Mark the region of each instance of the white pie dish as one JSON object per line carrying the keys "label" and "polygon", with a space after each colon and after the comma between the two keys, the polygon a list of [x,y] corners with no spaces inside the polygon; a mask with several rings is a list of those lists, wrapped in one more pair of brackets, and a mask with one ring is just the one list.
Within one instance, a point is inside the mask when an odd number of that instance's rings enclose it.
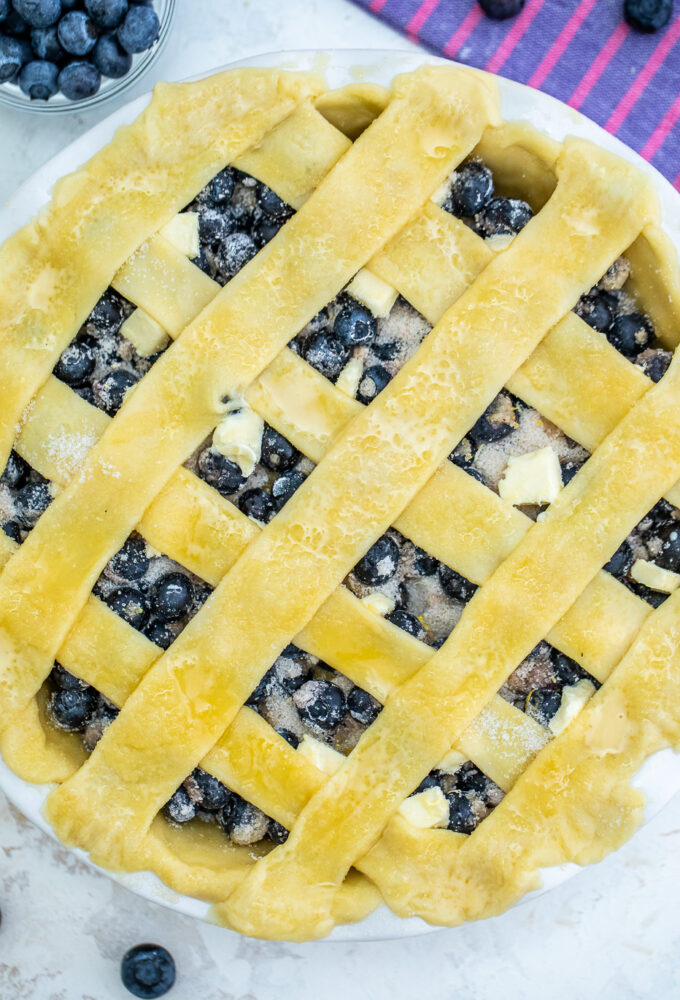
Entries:
{"label": "white pie dish", "polygon": [[[664,228],[680,248],[680,200],[670,185],[630,150],[589,121],[553,99],[512,82],[499,79],[503,116],[507,119],[526,119],[559,142],[569,133],[588,138],[630,160],[652,177],[662,205]],[[338,86],[361,78],[387,84],[396,73],[410,70],[425,62],[436,62],[441,60],[424,59],[417,53],[346,50],[339,52],[306,52],[272,53],[231,65],[274,66],[304,70],[314,69],[325,74],[331,86]],[[0,215],[0,240],[26,221],[46,202],[54,182],[89,157],[110,139],[116,126],[134,119],[149,98],[144,96],[121,109],[58,155],[23,185]],[[680,759],[668,750],[647,761],[635,780],[648,801],[649,815],[662,806],[680,787]],[[361,925],[337,928],[330,937],[335,940],[362,940],[391,938],[421,933],[431,929],[421,920],[401,920],[382,908]],[[118,882],[146,898],[199,918],[206,918],[209,906],[169,890],[151,873],[137,873],[132,875],[112,875]],[[49,789],[24,783],[0,763],[0,785],[21,811],[49,833],[50,829],[42,817],[40,810]],[[577,865],[564,865],[544,872],[544,890],[557,884],[578,870]]]}

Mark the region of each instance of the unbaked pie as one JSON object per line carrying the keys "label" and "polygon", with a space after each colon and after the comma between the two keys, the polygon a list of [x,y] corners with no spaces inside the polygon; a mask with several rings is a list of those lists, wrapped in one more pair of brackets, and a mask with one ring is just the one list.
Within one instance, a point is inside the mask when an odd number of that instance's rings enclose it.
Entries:
{"label": "unbaked pie", "polygon": [[640,822],[642,802],[628,781],[649,754],[680,739],[680,377],[672,353],[680,326],[678,266],[648,179],[629,163],[580,138],[557,143],[525,124],[502,121],[491,77],[441,65],[396,78],[390,90],[364,83],[329,92],[315,75],[238,69],[192,84],[160,85],[148,109],[87,164],[57,185],[51,205],[0,250],[0,400],[4,470],[0,482],[0,745],[8,766],[31,783],[54,783],[45,811],[58,836],[112,870],[151,870],[176,890],[213,902],[216,919],[247,934],[296,940],[317,937],[386,903],[397,914],[449,925],[499,912],[539,883],[539,869],[566,861],[592,862],[619,845]]}

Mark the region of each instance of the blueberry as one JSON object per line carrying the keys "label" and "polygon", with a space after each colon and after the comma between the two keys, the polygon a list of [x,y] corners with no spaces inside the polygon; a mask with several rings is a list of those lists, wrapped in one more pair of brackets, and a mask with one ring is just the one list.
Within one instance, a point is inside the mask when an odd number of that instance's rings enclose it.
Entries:
{"label": "blueberry", "polygon": [[636,360],[636,364],[640,366],[646,375],[655,383],[659,382],[663,377],[668,369],[672,358],[671,352],[660,349],[648,349],[641,354]]}
{"label": "blueberry", "polygon": [[97,70],[104,76],[115,79],[125,76],[129,71],[132,65],[132,57],[121,48],[114,34],[104,34],[98,40],[93,51],[93,62]]}
{"label": "blueberry", "polygon": [[23,65],[29,62],[32,56],[30,46],[22,39],[0,36],[0,83],[4,83],[14,79]]}
{"label": "blueberry", "polygon": [[34,60],[25,64],[20,71],[18,81],[21,91],[32,100],[47,100],[58,92],[58,67],[53,63],[42,60]]}
{"label": "blueberry", "polygon": [[96,704],[96,692],[92,687],[86,686],[61,688],[54,692],[50,699],[48,709],[52,720],[57,727],[68,731],[80,731],[86,724]]}
{"label": "blueberry", "polygon": [[566,461],[561,464],[562,481],[565,486],[571,481],[581,468],[583,463],[578,462]]}
{"label": "blueberry", "polygon": [[291,469],[299,459],[300,453],[286,438],[269,425],[265,425],[261,445],[261,461],[268,468],[276,472],[282,472]]}
{"label": "blueberry", "polygon": [[276,730],[279,735],[291,745],[294,749],[298,747],[300,741],[298,737],[294,733],[287,729],[283,728],[280,728]]}
{"label": "blueberry", "polygon": [[229,278],[235,276],[256,254],[258,248],[250,236],[244,232],[233,232],[226,237],[217,252],[217,261],[221,271]]}
{"label": "blueberry", "polygon": [[175,633],[171,630],[167,624],[157,621],[152,621],[144,628],[144,633],[151,642],[163,649],[168,649],[175,639]]}
{"label": "blueberry", "polygon": [[62,62],[65,57],[64,51],[59,43],[58,38],[57,26],[53,25],[45,28],[36,28],[31,31],[31,44],[34,54],[37,59],[58,63]]}
{"label": "blueberry", "polygon": [[174,984],[176,976],[175,964],[173,958],[166,949],[154,944],[141,944],[127,951],[121,962],[121,978],[124,985],[132,995],[143,1000],[153,1000],[166,994]]}
{"label": "blueberry", "polygon": [[588,325],[600,332],[607,332],[612,324],[617,303],[615,297],[606,291],[595,290],[582,297],[577,308],[578,313]]}
{"label": "blueberry", "polygon": [[450,193],[443,207],[452,214],[458,217],[471,217],[480,211],[492,197],[494,188],[492,174],[488,167],[479,160],[474,160],[460,166],[456,171],[452,183]]}
{"label": "blueberry", "polygon": [[448,829],[457,832],[469,834],[475,829],[477,822],[469,800],[463,792],[455,788],[450,791],[446,795],[449,805],[449,818]]}
{"label": "blueberry", "polygon": [[131,6],[123,22],[117,30],[118,39],[123,49],[131,54],[140,53],[149,49],[156,41],[160,32],[160,23],[157,15],[151,7],[139,6]]}
{"label": "blueberry", "polygon": [[254,488],[246,491],[239,497],[238,504],[241,511],[249,517],[263,524],[267,524],[277,512],[277,506],[270,496],[262,488]]}
{"label": "blueberry", "polygon": [[171,571],[165,574],[158,579],[153,589],[152,600],[153,613],[161,620],[167,622],[177,621],[186,616],[190,610],[194,597],[194,588],[189,578],[183,573]]}
{"label": "blueberry", "polygon": [[408,611],[401,609],[395,609],[385,616],[387,620],[412,636],[422,641],[426,638],[427,634],[425,629],[417,617]]}
{"label": "blueberry", "polygon": [[15,499],[16,513],[16,519],[23,528],[29,530],[34,527],[51,502],[52,496],[47,482],[42,481],[38,482],[30,482],[19,490]]}
{"label": "blueberry", "polygon": [[280,509],[290,498],[302,484],[306,478],[304,474],[297,470],[290,470],[279,476],[273,483],[271,489],[271,494]]}
{"label": "blueberry", "polygon": [[498,441],[510,434],[518,425],[518,409],[506,392],[501,392],[492,402],[469,431],[469,437],[477,444]]}
{"label": "blueberry", "polygon": [[163,811],[166,817],[174,823],[181,824],[188,822],[195,818],[196,814],[196,804],[190,797],[184,785],[180,785],[163,807]]}
{"label": "blueberry", "polygon": [[2,528],[3,532],[10,538],[18,544],[21,544],[22,539],[21,534],[21,528],[17,521],[10,520],[3,523]]}
{"label": "blueberry", "polygon": [[533,213],[528,203],[519,199],[495,197],[491,199],[477,215],[475,220],[478,229],[485,236],[516,234],[531,220]]}
{"label": "blueberry", "polygon": [[58,688],[81,690],[89,686],[68,671],[56,661],[50,675],[50,679]]}
{"label": "blueberry", "polygon": [[346,698],[341,688],[330,682],[322,680],[312,680],[307,682],[297,691],[293,697],[302,719],[323,729],[331,729],[337,726],[344,716],[347,710]]}
{"label": "blueberry", "polygon": [[285,843],[289,836],[289,832],[283,825],[272,819],[269,822],[267,834],[268,838],[275,844],[281,844]]}
{"label": "blueberry", "polygon": [[112,416],[120,409],[127,393],[138,381],[137,376],[124,368],[117,368],[112,370],[101,379],[94,382],[93,389],[95,404],[101,409]]}
{"label": "blueberry", "polygon": [[377,332],[377,321],[370,311],[364,306],[353,302],[349,302],[341,308],[335,319],[333,329],[336,338],[348,348],[366,345],[372,342]]}
{"label": "blueberry", "polygon": [[32,27],[46,27],[55,24],[61,15],[62,7],[60,0],[13,0],[14,10]]}
{"label": "blueberry", "polygon": [[126,622],[140,631],[149,618],[149,602],[147,597],[138,587],[124,586],[113,590],[106,598],[107,605]]}
{"label": "blueberry", "polygon": [[562,695],[561,691],[551,688],[535,688],[529,694],[526,699],[525,706],[525,712],[546,727],[560,707]]}
{"label": "blueberry", "polygon": [[11,451],[5,468],[0,478],[0,482],[13,489],[18,489],[25,483],[30,470],[28,465],[14,450]]}
{"label": "blueberry", "polygon": [[227,803],[220,811],[218,815],[218,821],[224,830],[229,834],[233,832],[235,828],[252,820],[256,808],[234,792],[229,791],[229,798]]}
{"label": "blueberry", "polygon": [[84,6],[87,12],[97,26],[101,28],[110,29],[118,26],[128,11],[128,4],[127,0],[84,0]]}
{"label": "blueberry", "polygon": [[199,216],[199,234],[201,243],[213,249],[220,247],[235,230],[238,225],[233,212],[221,210],[210,205],[200,207]]}
{"label": "blueberry", "polygon": [[624,16],[627,22],[634,28],[640,31],[649,32],[657,31],[666,25],[670,19],[673,11],[673,0],[625,0],[624,7]]}
{"label": "blueberry", "polygon": [[200,474],[208,484],[214,487],[222,494],[226,496],[235,492],[241,488],[246,481],[246,477],[242,474],[240,467],[220,453],[210,448],[206,448],[200,455],[198,461],[198,467]]}
{"label": "blueberry", "polygon": [[439,565],[439,561],[423,550],[416,547],[414,554],[414,567],[418,574],[422,576],[427,576],[432,575],[436,572]]}
{"label": "blueberry", "polygon": [[80,57],[86,55],[94,48],[98,35],[97,29],[93,21],[82,11],[75,10],[68,13],[59,21],[58,30],[58,40],[63,49],[69,54]]}
{"label": "blueberry", "polygon": [[75,101],[83,100],[97,93],[101,85],[101,75],[94,65],[86,62],[76,61],[68,64],[59,72],[58,82],[60,90],[67,99]]}
{"label": "blueberry", "polygon": [[128,581],[135,581],[141,579],[147,571],[149,566],[149,560],[146,553],[146,545],[142,536],[134,535],[127,539],[124,545],[110,560],[110,568],[114,575]]}
{"label": "blueberry", "polygon": [[439,787],[439,782],[434,773],[430,772],[420,783],[412,794],[418,794],[433,787]]}
{"label": "blueberry", "polygon": [[399,561],[399,548],[396,542],[389,535],[382,535],[354,567],[354,574],[360,582],[368,586],[380,585],[390,579],[396,571]]}
{"label": "blueberry", "polygon": [[525,0],[479,0],[480,5],[485,14],[492,19],[497,20],[501,20],[516,16],[522,10]]}
{"label": "blueberry", "polygon": [[625,356],[632,359],[641,351],[645,349],[653,337],[654,331],[650,319],[645,315],[635,312],[617,316],[607,332],[607,338],[612,345]]}
{"label": "blueberry", "polygon": [[484,774],[473,764],[468,765],[464,765],[458,772],[456,776],[456,785],[459,790],[463,792],[469,791],[481,796],[486,792],[488,785],[488,780]]}
{"label": "blueberry", "polygon": [[391,379],[391,377],[387,370],[381,365],[373,365],[366,369],[362,375],[358,387],[356,397],[363,405],[368,405],[385,387]]}
{"label": "blueberry", "polygon": [[624,541],[604,567],[605,570],[615,576],[620,578],[626,575],[629,571],[633,562],[633,554],[627,541]]}
{"label": "blueberry", "polygon": [[272,190],[263,183],[258,182],[255,192],[257,203],[265,214],[275,220],[284,220],[292,214],[290,207]]}
{"label": "blueberry", "polygon": [[110,293],[105,293],[98,301],[90,314],[87,321],[91,323],[102,333],[110,335],[114,335],[118,333],[123,321],[123,317],[120,300],[114,295]]}
{"label": "blueberry", "polygon": [[346,346],[327,331],[323,330],[306,337],[302,349],[302,356],[309,364],[327,378],[333,380],[339,375],[349,359],[350,353]]}
{"label": "blueberry", "polygon": [[84,338],[72,342],[63,352],[54,370],[55,376],[70,386],[82,385],[93,372],[95,364],[94,341],[90,338]]}
{"label": "blueberry", "polygon": [[204,189],[199,196],[198,200],[213,206],[225,206],[231,199],[234,191],[235,183],[234,173],[231,168],[227,167],[214,177]]}
{"label": "blueberry", "polygon": [[439,564],[439,580],[444,591],[450,598],[467,603],[472,597],[477,587],[463,576],[458,573],[444,564]]}
{"label": "blueberry", "polygon": [[371,725],[381,710],[381,705],[370,693],[359,687],[354,687],[347,697],[347,707],[353,719],[363,725],[367,726]]}
{"label": "blueberry", "polygon": [[10,11],[10,0],[0,0],[0,22],[4,21]]}
{"label": "blueberry", "polygon": [[586,672],[572,659],[559,651],[553,649],[552,654],[553,670],[560,683],[565,686],[570,686],[576,684],[587,676]]}
{"label": "blueberry", "polygon": [[279,220],[264,216],[255,226],[252,232],[253,238],[260,249],[273,239],[280,229],[283,223]]}
{"label": "blueberry", "polygon": [[211,812],[215,812],[227,805],[231,794],[224,784],[212,775],[200,768],[196,768],[192,776],[197,785],[201,795],[200,807]]}
{"label": "blueberry", "polygon": [[674,521],[662,532],[662,548],[660,553],[655,561],[663,568],[676,572],[680,571],[680,522]]}

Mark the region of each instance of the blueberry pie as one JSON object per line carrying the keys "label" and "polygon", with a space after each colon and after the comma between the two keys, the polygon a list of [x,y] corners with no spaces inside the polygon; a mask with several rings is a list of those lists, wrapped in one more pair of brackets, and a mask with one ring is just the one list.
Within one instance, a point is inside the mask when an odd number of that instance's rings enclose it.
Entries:
{"label": "blueberry pie", "polygon": [[45,812],[59,837],[114,871],[152,870],[173,889],[214,903],[215,919],[248,935],[299,940],[318,937],[385,904],[397,914],[450,925],[500,912],[537,885],[546,865],[593,862],[618,846],[641,820],[642,801],[629,780],[648,755],[680,740],[680,370],[672,355],[680,325],[679,267],[648,179],[631,164],[579,138],[557,143],[527,124],[502,120],[493,79],[453,66],[427,67],[395,79],[390,89],[360,83],[330,92],[316,75],[238,69],[192,84],[160,85],[148,109],[89,162],[57,185],[51,204],[0,249],[0,407],[4,471],[0,480],[0,748],[7,764],[27,781],[52,785]]}

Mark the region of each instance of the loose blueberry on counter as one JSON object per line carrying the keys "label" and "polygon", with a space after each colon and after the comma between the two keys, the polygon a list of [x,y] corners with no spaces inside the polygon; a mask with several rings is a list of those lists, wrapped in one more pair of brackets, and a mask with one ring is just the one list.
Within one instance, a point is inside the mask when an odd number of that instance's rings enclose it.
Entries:
{"label": "loose blueberry on counter", "polygon": [[244,492],[238,499],[238,505],[241,511],[249,517],[263,524],[267,524],[274,516],[277,512],[277,506],[272,497],[259,487],[255,487]]}
{"label": "loose blueberry on counter", "polygon": [[84,6],[87,12],[97,26],[101,28],[108,29],[117,27],[121,22],[128,11],[128,0],[84,0]]}
{"label": "loose blueberry on counter", "polygon": [[492,19],[497,20],[502,20],[516,16],[522,10],[525,0],[479,0],[480,5],[485,14]]}
{"label": "loose blueberry on counter", "polygon": [[280,510],[302,484],[305,480],[306,476],[298,470],[293,469],[289,471],[285,472],[274,481],[271,488],[271,494]]}
{"label": "loose blueberry on counter", "polygon": [[399,561],[399,548],[396,542],[389,535],[382,535],[356,565],[353,571],[359,582],[369,586],[377,586],[389,580],[395,574]]}
{"label": "loose blueberry on counter", "polygon": [[422,641],[426,638],[427,633],[422,624],[414,614],[402,609],[395,609],[385,616],[386,620],[403,630],[412,636]]}
{"label": "loose blueberry on counter", "polygon": [[446,796],[449,803],[449,818],[448,829],[457,832],[468,834],[472,833],[477,824],[477,821],[468,798],[463,792],[456,788],[448,792]]}
{"label": "loose blueberry on counter", "polygon": [[52,496],[46,480],[36,482],[30,482],[20,489],[15,499],[16,515],[18,522],[24,529],[29,530],[34,527],[51,502]]}
{"label": "loose blueberry on counter", "polygon": [[21,91],[32,100],[47,100],[58,92],[58,67],[53,63],[42,60],[35,60],[25,64],[20,71],[18,81]]}
{"label": "loose blueberry on counter", "polygon": [[14,80],[20,71],[22,66],[31,60],[31,47],[22,39],[0,36],[0,84]]}
{"label": "loose blueberry on counter", "polygon": [[369,309],[358,303],[351,301],[341,307],[334,321],[333,330],[335,337],[348,348],[352,348],[369,344],[374,340],[377,330],[377,321]]}
{"label": "loose blueberry on counter", "polygon": [[449,194],[443,206],[445,210],[458,217],[472,217],[482,209],[492,197],[494,188],[492,174],[488,167],[479,160],[472,160],[462,165],[456,170]]}
{"label": "loose blueberry on counter", "polygon": [[177,621],[187,615],[191,607],[194,597],[194,588],[188,577],[182,573],[172,571],[159,578],[154,586],[152,596],[152,608],[154,615],[163,621],[169,622]]}
{"label": "loose blueberry on counter", "polygon": [[354,687],[347,697],[347,708],[352,718],[356,720],[360,725],[369,726],[376,719],[382,708],[380,704],[370,693],[359,687]]}
{"label": "loose blueberry on counter", "polygon": [[336,685],[330,682],[322,680],[311,680],[302,685],[295,694],[293,698],[302,719],[322,729],[333,729],[340,723],[347,710],[347,703],[343,691]]}
{"label": "loose blueberry on counter", "polygon": [[80,685],[76,686],[58,689],[51,696],[48,707],[52,720],[56,726],[67,731],[74,732],[82,730],[96,705],[96,692],[92,687]]}
{"label": "loose blueberry on counter", "polygon": [[93,372],[95,367],[95,341],[90,337],[84,337],[69,344],[63,352],[54,370],[54,375],[69,386],[78,386],[83,384]]}
{"label": "loose blueberry on counter", "polygon": [[116,368],[109,372],[101,379],[94,382],[92,386],[95,404],[112,417],[121,407],[128,391],[137,383],[138,379],[136,375],[126,369]]}
{"label": "loose blueberry on counter", "polygon": [[124,20],[117,31],[118,40],[123,49],[130,54],[136,54],[148,50],[158,39],[160,32],[160,23],[157,15],[151,7],[138,5],[134,5],[129,8]]}
{"label": "loose blueberry on counter", "polygon": [[625,0],[624,7],[624,16],[627,23],[637,30],[645,32],[654,32],[664,27],[670,20],[673,10],[673,0]]}
{"label": "loose blueberry on counter", "polygon": [[365,370],[360,380],[356,396],[357,400],[365,405],[369,405],[391,380],[391,376],[383,366],[379,365],[373,365]]}
{"label": "loose blueberry on counter", "polygon": [[487,237],[497,235],[515,235],[531,220],[533,213],[528,203],[519,199],[495,197],[491,199],[475,217],[476,227],[480,233]]}
{"label": "loose blueberry on counter", "polygon": [[105,34],[98,39],[93,52],[93,63],[102,76],[117,79],[124,77],[132,67],[132,56],[122,49],[114,34]]}
{"label": "loose blueberry on counter", "polygon": [[176,977],[175,963],[169,952],[163,947],[153,944],[141,944],[126,952],[121,963],[121,978],[124,985],[131,994],[141,1000],[154,1000],[166,994],[174,985]]}
{"label": "loose blueberry on counter", "polygon": [[109,564],[112,574],[128,581],[135,581],[141,579],[147,571],[149,566],[149,561],[144,540],[139,536],[130,536],[122,547],[112,558]]}
{"label": "loose blueberry on counter", "polygon": [[112,610],[136,629],[141,630],[149,618],[150,610],[149,599],[138,587],[124,586],[114,590],[106,598],[106,603]]}
{"label": "loose blueberry on counter", "polygon": [[28,465],[15,451],[11,451],[6,467],[0,476],[0,482],[13,489],[18,489],[25,483],[30,471]]}
{"label": "loose blueberry on counter", "polygon": [[91,63],[80,61],[68,63],[59,73],[58,82],[59,88],[66,98],[75,101],[82,100],[92,96],[97,93],[101,85],[101,76],[99,70]]}
{"label": "loose blueberry on counter", "polygon": [[654,336],[654,330],[650,320],[646,315],[634,312],[617,316],[607,332],[607,338],[612,345],[625,356],[633,360],[637,354],[647,348]]}
{"label": "loose blueberry on counter", "polygon": [[440,564],[438,569],[440,582],[444,591],[449,597],[466,603],[470,600],[477,589],[477,587],[463,576],[444,564]]}
{"label": "loose blueberry on counter", "polygon": [[58,21],[62,11],[61,0],[13,0],[13,5],[16,12],[32,27],[46,27],[54,24]]}
{"label": "loose blueberry on counter", "polygon": [[331,380],[335,380],[349,360],[350,350],[327,330],[322,330],[307,337],[302,347],[302,356],[309,364],[327,378]]}
{"label": "loose blueberry on counter", "polygon": [[282,472],[290,470],[296,463],[301,453],[282,435],[271,426],[265,425],[261,443],[261,461],[266,467],[275,472]]}

